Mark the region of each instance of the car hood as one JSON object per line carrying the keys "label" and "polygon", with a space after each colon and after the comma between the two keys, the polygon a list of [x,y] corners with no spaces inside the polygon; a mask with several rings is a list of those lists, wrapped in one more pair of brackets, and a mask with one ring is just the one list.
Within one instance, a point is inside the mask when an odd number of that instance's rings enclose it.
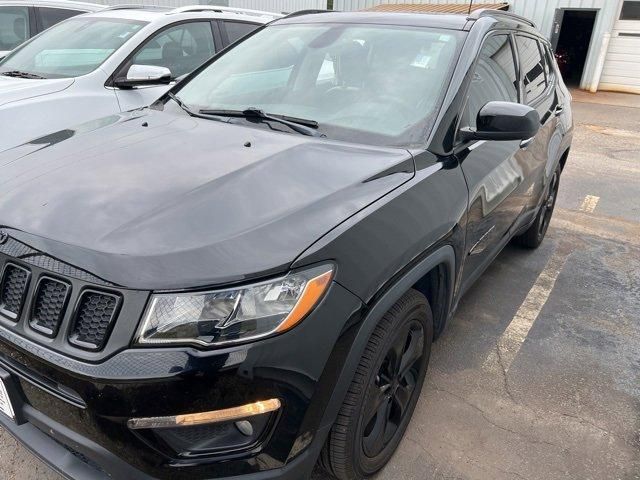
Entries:
{"label": "car hood", "polygon": [[331,229],[409,179],[414,175],[413,159],[407,150],[363,146],[193,118],[183,114],[146,110],[80,136],[67,132],[33,144],[29,153],[24,147],[0,153],[0,225],[12,236],[48,254],[116,284],[132,288],[171,289],[228,283],[284,271],[301,253]]}
{"label": "car hood", "polygon": [[24,79],[4,76],[0,74],[0,106],[19,101],[31,98],[56,93],[70,87],[74,83],[74,79]]}

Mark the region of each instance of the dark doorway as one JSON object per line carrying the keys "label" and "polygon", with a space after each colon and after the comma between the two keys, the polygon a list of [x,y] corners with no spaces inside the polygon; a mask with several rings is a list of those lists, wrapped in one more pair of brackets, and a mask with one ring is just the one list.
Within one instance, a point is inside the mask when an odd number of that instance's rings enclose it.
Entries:
{"label": "dark doorway", "polygon": [[579,86],[581,81],[592,37],[597,11],[593,10],[557,10],[556,21],[552,38],[552,43],[555,48],[556,57],[566,83],[571,86]]}

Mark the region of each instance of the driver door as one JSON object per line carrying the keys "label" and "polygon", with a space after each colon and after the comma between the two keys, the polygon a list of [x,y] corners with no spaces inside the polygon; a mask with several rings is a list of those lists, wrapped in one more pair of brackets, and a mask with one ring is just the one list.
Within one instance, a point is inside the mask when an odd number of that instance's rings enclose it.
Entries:
{"label": "driver door", "polygon": [[[463,275],[463,289],[470,284],[494,257],[508,239],[510,229],[520,215],[526,203],[526,179],[528,172],[526,146],[519,141],[474,141],[460,147],[459,160],[469,188],[469,203],[465,263]],[[476,120],[479,110],[490,101],[518,102],[520,97],[515,50],[512,37],[509,33],[491,34],[485,39],[477,61],[460,127],[476,128]]]}
{"label": "driver door", "polygon": [[116,89],[116,93],[122,112],[150,105],[174,85],[176,79],[191,72],[214,55],[217,49],[214,40],[214,29],[218,26],[213,22],[203,20],[190,22],[181,23],[162,30],[151,37],[121,66],[114,78],[126,77],[127,72],[132,65],[150,65],[168,68],[172,74],[172,84],[168,85],[148,86],[126,89]]}

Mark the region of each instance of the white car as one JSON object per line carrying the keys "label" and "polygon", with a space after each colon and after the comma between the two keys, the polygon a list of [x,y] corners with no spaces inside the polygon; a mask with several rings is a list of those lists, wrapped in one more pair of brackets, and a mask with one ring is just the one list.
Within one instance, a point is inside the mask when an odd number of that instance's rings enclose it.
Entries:
{"label": "white car", "polygon": [[149,105],[167,91],[176,80],[194,70],[217,52],[264,24],[280,16],[268,12],[220,7],[196,5],[171,10],[151,7],[114,7],[68,19],[52,27],[11,52],[0,64],[0,152],[26,143],[47,144],[49,136],[58,132],[68,135],[91,127],[92,121]]}
{"label": "white car", "polygon": [[74,16],[85,13],[98,11],[106,7],[102,5],[64,0],[39,0],[35,1],[19,0],[0,0],[0,59],[4,58],[10,51],[30,38],[58,23]]}

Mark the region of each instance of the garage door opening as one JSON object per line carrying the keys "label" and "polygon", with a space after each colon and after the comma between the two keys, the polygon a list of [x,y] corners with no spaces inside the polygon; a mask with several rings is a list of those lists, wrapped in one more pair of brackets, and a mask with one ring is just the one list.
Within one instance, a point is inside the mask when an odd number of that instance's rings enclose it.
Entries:
{"label": "garage door opening", "polygon": [[581,81],[592,37],[597,11],[581,10],[558,10],[556,17],[555,34],[552,43],[554,43],[557,60],[566,83],[571,86],[579,86]]}

